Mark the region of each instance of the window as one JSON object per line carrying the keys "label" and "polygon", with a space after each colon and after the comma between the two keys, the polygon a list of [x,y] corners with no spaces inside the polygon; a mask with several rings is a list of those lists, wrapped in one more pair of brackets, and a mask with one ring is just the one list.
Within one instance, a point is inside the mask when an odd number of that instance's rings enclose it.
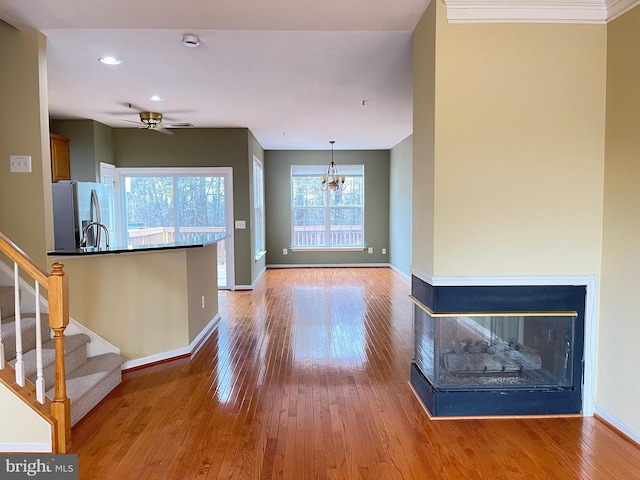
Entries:
{"label": "window", "polygon": [[255,258],[259,259],[265,254],[265,225],[264,202],[264,185],[263,166],[260,160],[254,156],[253,159],[253,198],[254,220],[255,229],[254,233],[255,245]]}
{"label": "window", "polygon": [[320,187],[320,176],[326,172],[326,167],[318,165],[292,165],[291,170],[292,239],[291,248],[315,249],[332,248],[364,248],[364,165],[339,165],[339,173],[346,176],[345,186],[343,190],[333,191],[322,191]]}
{"label": "window", "polygon": [[220,176],[209,176],[178,174],[159,174],[146,173],[137,175],[129,174],[123,175],[125,189],[124,193],[126,226],[126,245],[168,244],[178,241],[185,241],[203,234],[212,233],[226,233],[225,216],[226,211],[225,204],[224,178]]}
{"label": "window", "polygon": [[[204,234],[229,234],[233,232],[231,226],[233,206],[232,201],[232,169],[226,167],[222,168],[208,167],[204,168],[126,168],[118,169],[121,187],[122,211],[122,225],[120,243],[130,246],[169,244],[195,239]],[[217,242],[218,264],[218,288],[225,288],[234,283],[233,256],[233,240],[228,238]]]}

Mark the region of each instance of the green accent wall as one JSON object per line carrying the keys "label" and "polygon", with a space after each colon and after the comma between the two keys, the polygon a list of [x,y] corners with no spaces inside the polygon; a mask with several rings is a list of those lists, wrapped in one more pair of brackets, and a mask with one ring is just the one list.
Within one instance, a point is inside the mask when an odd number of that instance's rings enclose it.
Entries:
{"label": "green accent wall", "polygon": [[83,119],[79,120],[50,120],[50,132],[70,138],[69,147],[71,180],[93,182],[99,181],[100,173],[100,162],[115,164],[113,148],[113,128],[92,120]]}
{"label": "green accent wall", "polygon": [[246,128],[227,128],[223,129],[190,129],[174,130],[175,134],[170,136],[151,131],[136,129],[113,129],[115,162],[117,167],[139,168],[148,167],[233,167],[233,186],[234,220],[244,220],[248,228],[234,231],[235,269],[235,285],[242,287],[251,286],[254,280],[253,273],[254,256],[251,249],[252,241],[251,227],[250,190],[252,174],[252,160],[254,152],[261,156],[261,147]]}
{"label": "green accent wall", "polygon": [[410,277],[410,267],[412,260],[412,197],[413,137],[409,136],[391,150],[390,155],[390,246],[389,250],[390,262],[393,267],[407,277]]}
{"label": "green accent wall", "polygon": [[[290,173],[291,165],[328,165],[331,153],[327,151],[266,151],[264,164],[265,182],[266,261],[267,265],[319,265],[389,263],[389,192],[390,150],[350,151],[335,151],[334,159],[339,168],[341,164],[363,164],[365,171],[365,247],[374,247],[374,254],[369,254],[365,251],[310,251],[289,251],[288,255],[283,255],[283,248],[290,249],[291,238]],[[380,253],[383,248],[387,249],[387,254]]]}

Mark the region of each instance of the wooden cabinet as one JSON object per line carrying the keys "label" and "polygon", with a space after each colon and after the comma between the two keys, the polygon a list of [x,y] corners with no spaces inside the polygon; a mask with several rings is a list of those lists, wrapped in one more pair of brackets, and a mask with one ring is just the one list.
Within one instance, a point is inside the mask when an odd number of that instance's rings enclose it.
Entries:
{"label": "wooden cabinet", "polygon": [[70,180],[69,140],[68,138],[54,134],[50,134],[51,167],[52,182],[57,182],[60,180]]}

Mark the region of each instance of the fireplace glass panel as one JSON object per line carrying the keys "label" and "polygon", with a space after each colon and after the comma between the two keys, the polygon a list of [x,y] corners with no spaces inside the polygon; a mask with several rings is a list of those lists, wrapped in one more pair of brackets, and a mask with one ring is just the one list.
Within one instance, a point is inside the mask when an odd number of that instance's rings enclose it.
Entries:
{"label": "fireplace glass panel", "polygon": [[573,384],[573,349],[576,314],[554,314],[512,314],[480,315],[471,314],[449,315],[432,315],[415,304],[414,319],[414,361],[423,374],[436,389],[450,390],[532,388],[570,388]]}

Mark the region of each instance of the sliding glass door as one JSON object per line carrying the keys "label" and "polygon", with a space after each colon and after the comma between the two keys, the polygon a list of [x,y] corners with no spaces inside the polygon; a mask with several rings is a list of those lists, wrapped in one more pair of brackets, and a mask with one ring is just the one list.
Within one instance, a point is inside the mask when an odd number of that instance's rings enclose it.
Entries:
{"label": "sliding glass door", "polygon": [[[119,169],[123,190],[124,242],[129,246],[169,244],[197,239],[199,235],[213,233],[232,234],[232,211],[231,168],[200,168],[196,169]],[[230,288],[234,284],[232,240],[228,238],[218,243],[218,288]]]}

